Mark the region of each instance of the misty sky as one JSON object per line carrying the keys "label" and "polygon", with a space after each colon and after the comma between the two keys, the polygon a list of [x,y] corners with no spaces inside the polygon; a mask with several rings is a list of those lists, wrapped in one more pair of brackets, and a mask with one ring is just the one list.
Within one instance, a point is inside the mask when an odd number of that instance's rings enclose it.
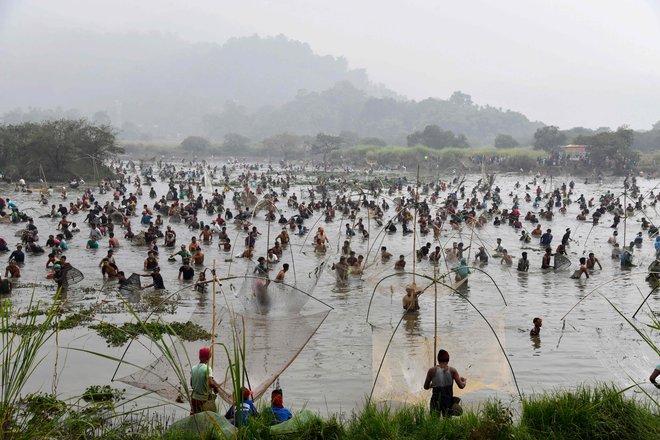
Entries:
{"label": "misty sky", "polygon": [[366,68],[372,80],[414,99],[431,97],[447,98],[455,89],[470,94],[475,102],[521,111],[531,119],[567,128],[580,125],[589,127],[630,125],[634,128],[648,128],[660,119],[660,1],[652,0],[418,0],[396,1],[370,0],[234,0],[0,0],[0,38],[10,40],[15,29],[81,29],[105,32],[162,32],[175,34],[188,41],[211,41],[221,43],[230,37],[257,34],[264,36],[281,34],[309,43],[316,53],[347,57],[351,67]]}

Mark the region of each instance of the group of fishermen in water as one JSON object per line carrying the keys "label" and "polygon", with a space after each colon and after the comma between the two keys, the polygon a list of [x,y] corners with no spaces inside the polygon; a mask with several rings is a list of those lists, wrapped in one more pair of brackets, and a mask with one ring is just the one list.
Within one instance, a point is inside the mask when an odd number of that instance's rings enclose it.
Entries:
{"label": "group of fishermen in water", "polygon": [[[147,248],[141,276],[152,278],[144,288],[166,289],[159,262],[160,255],[169,254],[168,259],[182,258],[177,279],[190,282],[201,292],[210,281],[206,277],[204,247],[217,238],[219,251],[230,251],[240,258],[256,259],[256,241],[264,236],[252,223],[258,212],[263,212],[265,221],[279,223],[281,230],[257,260],[254,273],[270,282],[269,272],[279,263],[292,235],[305,236],[313,234],[306,225],[317,215],[331,223],[339,213],[345,221],[345,236],[339,260],[332,265],[339,284],[347,284],[350,274],[360,276],[370,267],[365,256],[351,249],[352,239],[369,240],[375,226],[387,236],[395,236],[400,226],[402,235],[417,233],[422,237],[429,235],[438,243],[444,231],[459,231],[466,227],[473,234],[490,222],[495,226],[507,225],[520,232],[520,248],[536,239],[544,252],[540,264],[541,270],[562,269],[570,264],[567,250],[573,241],[569,227],[554,250],[552,229],[543,230],[540,221],[552,221],[555,209],[565,215],[572,202],[580,205],[576,220],[586,222],[591,213],[592,229],[608,213],[613,216],[613,234],[607,241],[612,247],[612,258],[617,258],[623,268],[633,266],[633,249],[641,249],[645,232],[655,243],[655,260],[649,268],[649,280],[657,283],[659,274],[660,240],[657,227],[645,215],[640,222],[640,230],[629,244],[617,242],[619,222],[643,212],[660,201],[660,193],[642,194],[634,177],[624,182],[624,194],[616,195],[609,191],[599,197],[598,203],[582,194],[574,200],[574,181],[546,192],[536,178],[525,186],[525,195],[521,198],[513,192],[523,186],[517,183],[509,194],[511,206],[506,209],[501,188],[481,180],[469,191],[464,180],[432,181],[421,185],[409,185],[403,177],[391,185],[370,180],[366,193],[353,179],[319,179],[315,188],[309,190],[309,201],[289,192],[301,173],[290,171],[249,167],[235,177],[239,190],[229,186],[235,169],[210,167],[203,163],[189,164],[187,168],[164,163],[158,163],[158,176],[169,181],[167,192],[159,197],[153,185],[148,195],[154,204],[140,203],[143,193],[142,184],[151,185],[155,180],[155,167],[141,167],[142,176],[134,164],[115,163],[118,181],[102,181],[98,188],[100,194],[111,193],[113,199],[100,203],[90,188],[68,205],[53,206],[47,217],[60,219],[44,245],[49,249],[47,266],[58,285],[66,286],[66,269],[72,268],[64,255],[79,227],[68,217],[86,213],[82,223],[89,226],[85,249],[97,249],[106,237],[109,250],[99,264],[102,278],[116,279],[120,287],[128,284],[128,277],[119,269],[112,251],[119,247],[118,229],[122,229],[124,239]],[[35,224],[12,200],[0,198],[0,216],[9,216],[12,222],[25,218],[27,226],[21,233],[21,242],[10,256],[4,279],[0,279],[0,293],[11,293],[12,281],[20,278],[20,266],[25,264],[24,245],[30,255],[44,253]],[[438,267],[444,258],[458,285],[466,283],[471,271],[470,253],[473,245],[454,241],[451,247],[435,246],[429,241],[414,252],[415,264],[425,260]],[[431,404],[444,414],[456,402],[448,400],[446,388],[454,381],[462,389],[466,381],[447,365],[450,356],[442,351],[438,355],[438,365],[428,372],[424,387],[435,389]],[[475,253],[474,264],[483,267],[494,257],[503,265],[512,266],[514,257],[498,237],[496,247],[491,252],[481,245]],[[590,276],[596,268],[602,269],[601,261],[591,251],[587,257],[580,257],[580,266],[571,277]],[[330,248],[330,238],[322,226],[316,229],[310,243],[317,254],[326,254]],[[402,302],[405,313],[419,310],[418,296],[422,293],[414,284],[407,286]],[[164,227],[164,217],[174,224],[181,223],[194,233],[188,245],[181,244],[177,252],[177,234],[171,226]],[[227,227],[233,222],[245,236],[243,248],[230,239]],[[216,188],[205,198],[202,186],[208,189],[207,180],[221,173],[221,189]],[[516,266],[519,272],[529,272],[528,252],[522,252]],[[393,264],[393,270],[406,271],[406,256],[400,254]],[[289,265],[283,264],[273,281],[284,282]],[[295,214],[287,218],[278,207],[281,198]],[[538,216],[530,211],[523,217],[521,203],[532,203],[532,209],[540,208]],[[388,263],[392,257],[386,246],[381,246],[380,261]],[[132,220],[138,216],[142,231],[134,234]],[[0,251],[9,251],[6,239],[0,237]],[[402,195],[386,202],[383,192]],[[160,239],[171,252],[162,252],[158,245]],[[532,225],[528,234],[523,221]],[[208,225],[202,219],[204,215],[211,219]],[[136,190],[129,192],[127,186],[133,184]]]}

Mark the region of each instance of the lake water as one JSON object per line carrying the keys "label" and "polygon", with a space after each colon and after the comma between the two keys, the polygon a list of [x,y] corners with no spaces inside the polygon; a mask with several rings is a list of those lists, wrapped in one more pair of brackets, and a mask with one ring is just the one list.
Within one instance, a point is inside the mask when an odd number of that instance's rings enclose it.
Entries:
{"label": "lake water", "polygon": [[[492,251],[497,237],[516,259],[524,249],[529,254],[530,272],[525,274],[503,265],[496,258],[469,277],[469,284],[460,290],[483,315],[483,319],[466,300],[445,287],[431,288],[420,297],[420,312],[405,316],[391,344],[374,392],[376,398],[425,402],[431,394],[422,390],[425,370],[433,365],[434,333],[438,335],[437,348],[448,348],[452,364],[469,381],[463,397],[468,406],[490,397],[509,399],[517,394],[506,359],[511,364],[521,392],[530,393],[602,381],[625,387],[633,380],[646,381],[658,359],[655,354],[600,295],[607,297],[629,318],[650,291],[644,272],[654,258],[653,240],[644,233],[644,244],[634,252],[636,268],[624,271],[610,256],[611,214],[605,214],[598,226],[576,220],[579,206],[573,202],[564,216],[557,212],[553,221],[541,221],[542,229],[552,228],[554,249],[567,227],[573,231],[568,255],[573,264],[566,270],[544,272],[540,270],[542,251],[537,239],[524,246],[519,240],[519,232],[506,225],[454,231],[446,224],[439,243],[445,248],[457,240],[472,245],[471,260],[480,244]],[[401,274],[378,281],[393,273],[394,260],[383,265],[376,253],[382,244],[394,255],[405,254],[409,271],[413,264],[413,234],[382,234],[363,208],[358,214],[369,227],[371,239],[353,238],[350,245],[357,254],[368,255],[369,266],[362,277],[351,276],[347,287],[337,288],[333,271],[325,270],[312,294],[334,308],[304,350],[280,378],[287,404],[296,410],[304,406],[324,414],[360,408],[371,391],[386,344],[402,316],[401,295],[413,276]],[[110,383],[117,363],[69,348],[73,347],[121,356],[125,347],[111,348],[92,330],[80,327],[59,334],[57,392],[64,397],[78,395],[89,385]],[[114,323],[131,321],[127,313],[102,313],[120,302],[114,281],[104,285],[98,265],[108,247],[106,237],[99,250],[84,250],[88,232],[83,213],[70,217],[82,230],[69,242],[68,261],[87,276],[84,281],[68,290],[67,307],[100,305],[96,319]],[[340,213],[334,222],[325,223],[318,213],[304,223],[312,230],[322,224],[331,242],[327,256],[315,255],[309,238],[292,235],[291,246],[284,251],[282,262],[295,262],[296,277],[304,284],[309,272],[326,259],[338,261],[338,248],[346,238]],[[170,263],[162,255],[169,251],[161,247],[161,269],[168,291],[180,291],[175,312],[162,314],[167,321],[186,321],[195,313],[208,314],[211,306],[210,293],[201,294],[176,279],[180,262]],[[17,192],[6,184],[0,192],[18,203],[20,208],[35,218],[42,244],[55,229],[58,219],[38,218],[50,209],[38,203],[39,195]],[[37,283],[34,299],[50,303],[56,290],[46,277],[46,255],[27,256],[20,283]],[[209,267],[215,257],[219,275],[241,275],[256,263],[238,258],[230,265],[225,261],[239,250],[219,251],[216,241],[203,247]],[[123,241],[123,230],[115,229],[122,246],[114,253],[119,268],[128,274],[141,271],[146,249]],[[534,208],[523,200],[524,186],[534,176],[498,175],[494,183],[502,189],[503,208],[511,208],[510,191],[519,195],[522,215]],[[623,179],[609,177],[602,185],[575,178],[574,201],[583,192],[588,199],[609,191],[622,195]],[[53,387],[54,342],[29,387],[49,392]],[[570,279],[580,257],[593,251],[604,266],[588,279]],[[125,360],[144,366],[155,359],[147,338],[138,338],[143,344],[132,344]],[[641,216],[660,224],[658,212],[650,205],[644,213],[638,211],[625,222],[628,242],[640,231]],[[655,292],[637,317],[637,324],[649,323],[651,310],[657,310],[659,294]],[[253,220],[263,235],[257,240],[257,251],[265,252],[268,225],[262,213]],[[26,224],[0,224],[0,234],[11,245],[20,240],[13,235]],[[26,308],[33,289],[17,288],[11,298],[17,308]],[[188,243],[195,233],[182,224],[171,224],[178,234],[177,244]],[[535,316],[544,318],[540,339],[531,339],[528,334]],[[233,241],[242,251],[244,234],[232,222],[227,226]],[[658,180],[637,179],[643,195],[657,190]],[[433,277],[434,269],[427,259],[416,264],[416,272]],[[137,396],[144,391],[115,382],[111,385],[127,389],[127,396]],[[290,190],[308,201],[308,184]],[[287,218],[295,213],[282,199],[278,206]],[[417,248],[428,241],[435,247],[432,235],[416,237]],[[167,183],[158,181],[154,185],[159,197],[166,192]],[[187,413],[169,403],[157,411]],[[153,204],[146,187],[138,205]],[[140,398],[138,406],[163,403],[158,399]],[[466,194],[481,176],[467,176]],[[591,294],[562,321],[562,317],[586,294]],[[67,204],[81,194],[82,190],[71,190]],[[146,292],[131,299],[137,304],[146,301]],[[132,219],[134,233],[140,231],[139,216]],[[100,204],[112,198],[110,194],[97,195]],[[568,177],[552,179],[555,185],[572,180]],[[208,224],[212,217],[200,212],[199,219]],[[444,259],[439,266],[440,275],[448,272]],[[272,223],[271,238],[279,232],[279,225]],[[619,243],[623,243],[623,221],[619,226]],[[124,366],[116,378],[135,369]],[[369,323],[365,318],[373,294]],[[394,215],[394,208],[384,213],[386,219]],[[53,195],[50,203],[60,203],[59,196]],[[405,189],[391,197],[407,196]],[[318,310],[318,305],[311,301],[308,308]],[[426,285],[422,277],[417,277],[417,284]],[[492,333],[498,334],[503,351]],[[513,189],[518,180],[523,187]],[[234,292],[224,283],[223,290]],[[496,285],[506,300],[505,306]]]}

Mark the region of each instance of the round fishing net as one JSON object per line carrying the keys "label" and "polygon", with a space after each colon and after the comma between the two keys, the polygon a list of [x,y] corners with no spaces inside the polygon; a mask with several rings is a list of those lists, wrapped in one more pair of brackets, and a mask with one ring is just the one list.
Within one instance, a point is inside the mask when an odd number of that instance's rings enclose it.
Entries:
{"label": "round fishing net", "polygon": [[[234,387],[229,372],[232,365],[240,358],[242,381],[253,390],[255,399],[260,397],[296,358],[314,335],[331,310],[317,301],[308,313],[302,310],[310,299],[311,291],[319,278],[313,275],[307,278],[310,284],[306,291],[281,283],[270,282],[266,287],[266,280],[245,277],[237,295],[227,294],[218,289],[215,333],[216,335],[211,364],[217,381],[221,384],[220,397],[230,404]],[[125,383],[154,392],[169,400],[187,400],[189,395],[189,372],[197,362],[196,355],[200,347],[210,345],[211,341],[184,341],[173,337],[167,344],[170,356],[155,354],[155,360],[150,364],[119,380]],[[194,312],[190,320],[211,331],[214,316],[212,309],[208,302]],[[260,294],[256,288],[265,289]]]}

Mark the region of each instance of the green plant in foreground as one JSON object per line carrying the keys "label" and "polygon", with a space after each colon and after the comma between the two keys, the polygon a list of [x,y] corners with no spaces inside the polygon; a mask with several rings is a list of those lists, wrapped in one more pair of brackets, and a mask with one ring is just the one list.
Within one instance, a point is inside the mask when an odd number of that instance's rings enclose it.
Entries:
{"label": "green plant in foreground", "polygon": [[647,439],[660,438],[660,414],[649,406],[625,397],[623,393],[611,386],[601,385],[593,388],[582,386],[572,391],[557,392],[523,399],[523,409],[520,425],[533,438],[578,439]]}
{"label": "green plant in foreground", "polygon": [[[38,354],[40,350],[54,334],[53,322],[57,315],[57,298],[43,316],[38,313],[27,313],[20,318],[14,317],[12,302],[5,301],[0,304],[0,340],[2,347],[0,354],[0,428],[2,432],[2,438],[12,438],[19,435],[27,420],[23,418],[17,417],[22,391],[43,359]],[[34,291],[28,306],[28,310],[39,310],[41,303],[34,304]],[[20,335],[11,331],[17,324],[24,330]],[[22,318],[22,322],[14,321]]]}

